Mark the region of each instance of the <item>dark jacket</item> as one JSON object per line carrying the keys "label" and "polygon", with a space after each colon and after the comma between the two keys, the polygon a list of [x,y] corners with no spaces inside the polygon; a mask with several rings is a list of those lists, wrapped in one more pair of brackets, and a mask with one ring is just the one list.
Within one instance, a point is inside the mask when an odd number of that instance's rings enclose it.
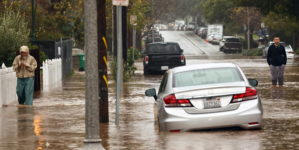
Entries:
{"label": "dark jacket", "polygon": [[287,61],[286,53],[285,49],[283,45],[281,45],[275,46],[274,44],[269,47],[267,57],[267,61],[269,65],[277,66],[286,65]]}

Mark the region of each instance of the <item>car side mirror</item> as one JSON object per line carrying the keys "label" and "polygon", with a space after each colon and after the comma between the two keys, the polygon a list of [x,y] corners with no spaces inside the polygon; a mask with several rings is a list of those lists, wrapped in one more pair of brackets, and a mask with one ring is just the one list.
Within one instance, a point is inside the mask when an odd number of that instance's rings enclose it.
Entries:
{"label": "car side mirror", "polygon": [[255,79],[248,79],[250,85],[254,87],[256,87],[258,85],[258,81]]}
{"label": "car side mirror", "polygon": [[144,54],[145,54],[145,50],[143,50],[139,53]]}
{"label": "car side mirror", "polygon": [[156,91],[156,90],[154,87],[153,89],[149,89],[145,91],[145,95],[150,97],[154,97],[155,99],[156,100],[157,100]]}
{"label": "car side mirror", "polygon": [[179,51],[182,53],[185,51],[182,49]]}

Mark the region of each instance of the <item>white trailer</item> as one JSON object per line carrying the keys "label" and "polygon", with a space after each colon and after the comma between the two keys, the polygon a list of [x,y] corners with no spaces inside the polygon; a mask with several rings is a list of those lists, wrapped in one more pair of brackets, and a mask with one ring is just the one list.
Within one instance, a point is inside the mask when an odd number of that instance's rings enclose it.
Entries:
{"label": "white trailer", "polygon": [[208,30],[207,34],[208,36],[212,33],[217,33],[223,35],[223,24],[208,24],[207,29]]}

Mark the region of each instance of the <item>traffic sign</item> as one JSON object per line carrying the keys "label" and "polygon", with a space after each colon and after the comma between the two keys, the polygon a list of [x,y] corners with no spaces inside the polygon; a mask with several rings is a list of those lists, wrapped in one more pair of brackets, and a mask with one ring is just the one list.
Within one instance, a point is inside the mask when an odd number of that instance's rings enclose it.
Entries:
{"label": "traffic sign", "polygon": [[116,6],[128,6],[129,4],[129,0],[113,0],[112,4]]}
{"label": "traffic sign", "polygon": [[130,18],[130,24],[136,26],[137,24],[137,16],[135,15],[131,15]]}

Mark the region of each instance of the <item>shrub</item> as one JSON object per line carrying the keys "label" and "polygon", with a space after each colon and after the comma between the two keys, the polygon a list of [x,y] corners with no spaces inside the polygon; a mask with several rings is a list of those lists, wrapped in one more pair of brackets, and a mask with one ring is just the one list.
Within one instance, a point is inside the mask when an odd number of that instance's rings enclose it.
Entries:
{"label": "shrub", "polygon": [[[246,39],[240,39],[241,43],[242,43],[243,49],[247,49],[248,47],[248,40]],[[257,43],[259,42],[253,41],[253,47],[250,48],[252,49],[257,48],[259,44]]]}
{"label": "shrub", "polygon": [[299,47],[295,52],[295,54],[299,54]]}
{"label": "shrub", "polygon": [[243,52],[243,56],[262,56],[262,49],[261,49],[255,48],[257,49],[251,49],[249,50],[243,49],[242,54]]}
{"label": "shrub", "polygon": [[[134,59],[133,61],[133,57],[132,55],[133,49],[131,48],[129,48],[128,51],[127,62],[124,62],[123,65],[123,80],[124,82],[128,81],[131,77],[132,73],[133,75],[134,73],[137,69],[136,67],[133,67],[133,65],[135,61],[136,60],[140,58],[140,55],[138,50],[136,49],[134,49]],[[117,61],[115,58],[114,60],[111,64],[111,73],[114,80],[117,81]]]}
{"label": "shrub", "polygon": [[40,66],[42,66],[42,63],[48,59],[49,59],[47,55],[42,51],[40,51]]}
{"label": "shrub", "polygon": [[[111,73],[114,80],[117,81],[117,61],[115,58],[111,64]],[[124,63],[123,66],[123,81],[125,82],[129,80],[130,76],[130,74],[127,69],[124,68],[127,68],[127,63]]]}
{"label": "shrub", "polygon": [[16,56],[16,53],[22,45],[27,45],[30,39],[29,38],[30,31],[27,26],[27,23],[24,17],[21,16],[20,12],[14,12],[12,8],[10,7],[5,7],[4,13],[0,14],[0,64],[5,63],[6,66],[12,66],[13,61]]}

